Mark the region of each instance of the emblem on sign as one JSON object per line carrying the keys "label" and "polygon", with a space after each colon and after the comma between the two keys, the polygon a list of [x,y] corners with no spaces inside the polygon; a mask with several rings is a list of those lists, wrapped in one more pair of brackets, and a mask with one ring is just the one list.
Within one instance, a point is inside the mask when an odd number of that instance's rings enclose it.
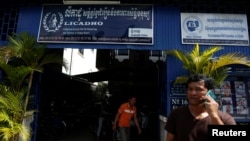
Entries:
{"label": "emblem on sign", "polygon": [[201,21],[198,17],[193,16],[189,16],[191,17],[186,18],[183,24],[183,26],[186,32],[190,34],[198,34],[202,31],[203,25]]}
{"label": "emblem on sign", "polygon": [[50,12],[46,14],[43,19],[42,22],[44,30],[48,32],[55,32],[57,31],[62,27],[64,18],[63,19],[63,14],[59,12],[57,13],[52,13]]}

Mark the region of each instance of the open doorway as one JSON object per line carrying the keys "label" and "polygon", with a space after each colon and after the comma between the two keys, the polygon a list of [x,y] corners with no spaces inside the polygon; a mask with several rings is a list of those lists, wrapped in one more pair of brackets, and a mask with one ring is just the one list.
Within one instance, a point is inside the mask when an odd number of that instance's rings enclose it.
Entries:
{"label": "open doorway", "polygon": [[[137,106],[140,111],[143,109],[145,114],[150,118],[147,123],[148,129],[145,128],[145,132],[143,136],[146,138],[156,140],[158,137],[158,117],[160,92],[159,83],[164,67],[164,62],[160,60],[155,62],[149,60],[149,54],[145,53],[145,51],[133,51],[128,58],[121,61],[111,55],[115,54],[113,50],[101,50],[97,52],[97,60],[96,60],[99,71],[95,72],[80,74],[72,76],[61,73],[61,66],[47,66],[42,76],[42,91],[40,99],[40,113],[38,122],[45,122],[50,125],[55,126],[53,130],[42,131],[37,135],[40,139],[45,138],[40,136],[55,136],[55,138],[62,138],[80,130],[87,129],[91,130],[92,136],[95,136],[96,131],[97,119],[99,114],[100,102],[107,91],[112,96],[110,100],[112,107],[111,111],[115,114],[120,104],[126,102],[129,94],[133,94],[137,96]],[[105,81],[105,88],[97,86],[98,83],[104,84]],[[57,52],[63,54],[62,50]],[[59,128],[55,132],[55,128]],[[50,133],[56,134],[54,135],[50,135]],[[111,136],[107,135],[107,139]],[[147,131],[151,134],[146,134]]]}

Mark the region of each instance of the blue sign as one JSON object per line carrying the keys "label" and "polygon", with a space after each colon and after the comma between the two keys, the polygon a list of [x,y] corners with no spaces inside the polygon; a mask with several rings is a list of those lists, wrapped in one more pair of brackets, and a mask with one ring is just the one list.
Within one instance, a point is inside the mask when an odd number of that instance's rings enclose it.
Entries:
{"label": "blue sign", "polygon": [[107,5],[109,6],[101,5],[44,5],[43,7],[39,29],[38,37],[37,41],[40,42],[67,43],[87,43],[128,44],[140,44],[153,45],[153,10],[152,5]]}

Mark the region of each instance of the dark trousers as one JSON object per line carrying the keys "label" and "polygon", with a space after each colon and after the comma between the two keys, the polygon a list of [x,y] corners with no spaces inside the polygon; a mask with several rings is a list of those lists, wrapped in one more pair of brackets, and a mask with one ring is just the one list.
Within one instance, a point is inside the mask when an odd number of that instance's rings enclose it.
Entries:
{"label": "dark trousers", "polygon": [[131,135],[130,131],[130,127],[119,127],[120,135],[121,137],[121,141],[130,141],[130,133]]}

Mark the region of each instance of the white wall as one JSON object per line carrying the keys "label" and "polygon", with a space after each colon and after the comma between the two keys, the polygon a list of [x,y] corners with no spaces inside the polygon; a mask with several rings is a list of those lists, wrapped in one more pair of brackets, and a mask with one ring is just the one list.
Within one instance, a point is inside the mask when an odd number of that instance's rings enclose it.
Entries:
{"label": "white wall", "polygon": [[65,48],[64,51],[63,58],[67,63],[68,70],[66,70],[63,66],[62,70],[62,74],[63,73],[70,75],[75,75],[87,73],[99,71],[98,70],[96,67],[96,54],[97,50],[95,49],[79,49]]}

